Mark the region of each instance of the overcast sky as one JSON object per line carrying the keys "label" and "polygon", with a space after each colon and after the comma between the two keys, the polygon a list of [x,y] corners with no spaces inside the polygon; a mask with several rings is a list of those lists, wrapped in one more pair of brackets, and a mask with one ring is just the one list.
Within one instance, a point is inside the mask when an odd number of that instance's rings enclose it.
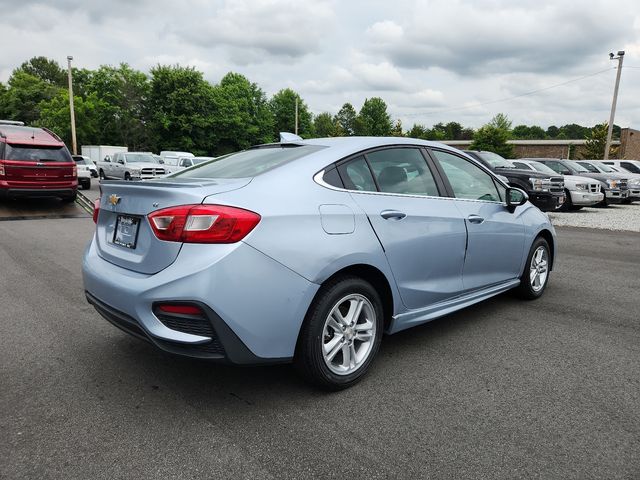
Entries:
{"label": "overcast sky", "polygon": [[[215,83],[228,71],[240,72],[261,86],[269,95],[286,86],[299,91],[313,113],[336,112],[346,100],[359,109],[365,98],[379,96],[386,100],[393,118],[401,118],[405,130],[415,123],[431,124],[456,120],[466,126],[479,127],[499,111],[508,114],[515,124],[561,125],[569,122],[589,125],[608,120],[616,71],[607,53],[626,50],[616,124],[640,128],[640,4],[638,0],[598,1],[437,0],[433,1],[389,0],[348,1],[316,0],[61,0],[45,2],[34,0],[0,0],[3,46],[0,58],[0,81],[6,81],[14,68],[33,56],[44,55],[65,64],[67,55],[73,55],[75,66],[88,68],[125,62],[146,72],[157,63],[191,65],[204,72],[205,78]],[[605,70],[597,75],[520,98],[478,106],[558,84]]]}

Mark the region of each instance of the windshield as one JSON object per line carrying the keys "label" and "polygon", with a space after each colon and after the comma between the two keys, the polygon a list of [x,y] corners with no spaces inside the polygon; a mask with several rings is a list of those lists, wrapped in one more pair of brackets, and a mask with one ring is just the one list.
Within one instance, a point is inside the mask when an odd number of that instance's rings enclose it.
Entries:
{"label": "windshield", "polygon": [[125,154],[126,162],[129,163],[159,163],[155,159],[151,154]]}
{"label": "windshield", "polygon": [[214,157],[195,157],[191,159],[194,165],[200,164],[214,159]]}
{"label": "windshield", "polygon": [[564,163],[572,169],[578,172],[585,173],[589,173],[589,170],[584,167],[576,162],[571,160],[565,160]]}
{"label": "windshield", "polygon": [[593,162],[592,165],[593,165],[599,170],[602,172],[608,173],[612,173],[616,171],[612,169],[612,168],[604,164],[600,163]]}
{"label": "windshield", "polygon": [[6,144],[4,159],[9,160],[15,160],[41,162],[74,162],[67,148],[63,146],[62,147],[56,146],[54,147],[44,146],[22,145],[16,144]]}
{"label": "windshield", "polygon": [[530,165],[534,167],[534,169],[542,173],[554,175],[557,175],[557,172],[556,172],[552,169],[546,165],[543,164],[539,162],[532,161],[531,163],[530,161]]}
{"label": "windshield", "polygon": [[513,164],[499,155],[492,152],[477,152],[477,155],[490,164],[493,168],[516,168]]}
{"label": "windshield", "polygon": [[286,147],[277,145],[272,147],[266,147],[242,151],[224,156],[212,162],[202,163],[192,168],[175,173],[171,177],[198,178],[242,178],[253,177],[289,162],[316,152],[326,147],[308,145],[300,146],[290,145]]}

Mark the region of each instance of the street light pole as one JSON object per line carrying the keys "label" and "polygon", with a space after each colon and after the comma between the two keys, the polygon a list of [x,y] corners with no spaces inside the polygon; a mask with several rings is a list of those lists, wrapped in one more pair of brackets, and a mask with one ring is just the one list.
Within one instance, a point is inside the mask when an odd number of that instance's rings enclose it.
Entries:
{"label": "street light pole", "polygon": [[617,72],[612,105],[611,110],[607,136],[605,149],[604,154],[604,160],[607,160],[609,156],[609,151],[611,146],[612,136],[616,107],[618,93],[623,61],[625,52],[623,51],[617,51],[617,57],[612,53],[609,54],[611,60],[616,59],[618,60]]}
{"label": "street light pole", "polygon": [[70,114],[71,124],[72,146],[73,155],[77,155],[76,129],[75,124],[74,102],[72,80],[72,73],[71,62],[74,58],[71,56],[67,56],[68,64],[68,84],[69,94]]}
{"label": "street light pole", "polygon": [[295,135],[298,135],[298,98],[296,95],[295,102]]}

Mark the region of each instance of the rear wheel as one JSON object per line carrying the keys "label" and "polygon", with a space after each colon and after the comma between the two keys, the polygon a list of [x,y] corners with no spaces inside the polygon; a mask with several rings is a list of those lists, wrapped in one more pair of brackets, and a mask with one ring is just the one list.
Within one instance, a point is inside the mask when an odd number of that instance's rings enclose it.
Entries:
{"label": "rear wheel", "polygon": [[367,282],[357,277],[345,276],[334,280],[323,286],[317,295],[308,312],[302,329],[294,362],[297,368],[307,380],[329,390],[339,390],[347,388],[356,383],[366,374],[378,350],[381,341],[383,328],[383,307],[377,291]]}
{"label": "rear wheel", "polygon": [[520,285],[517,289],[517,293],[521,298],[529,300],[539,298],[543,294],[548,282],[550,270],[551,258],[549,244],[544,238],[538,237],[531,247],[527,260],[524,272],[521,277],[521,281]]}
{"label": "rear wheel", "polygon": [[102,180],[106,179],[104,172],[102,169],[100,169],[99,174],[99,179]]}

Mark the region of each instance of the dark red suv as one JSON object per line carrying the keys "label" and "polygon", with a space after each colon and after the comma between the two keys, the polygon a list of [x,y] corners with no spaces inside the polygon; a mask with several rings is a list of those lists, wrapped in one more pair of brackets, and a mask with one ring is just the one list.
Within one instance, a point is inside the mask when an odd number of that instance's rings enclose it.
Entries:
{"label": "dark red suv", "polygon": [[72,201],[76,198],[78,182],[76,165],[63,141],[55,133],[43,128],[26,127],[17,122],[9,122],[0,120],[0,198],[15,197],[42,197],[46,196],[59,197],[64,201]]}

